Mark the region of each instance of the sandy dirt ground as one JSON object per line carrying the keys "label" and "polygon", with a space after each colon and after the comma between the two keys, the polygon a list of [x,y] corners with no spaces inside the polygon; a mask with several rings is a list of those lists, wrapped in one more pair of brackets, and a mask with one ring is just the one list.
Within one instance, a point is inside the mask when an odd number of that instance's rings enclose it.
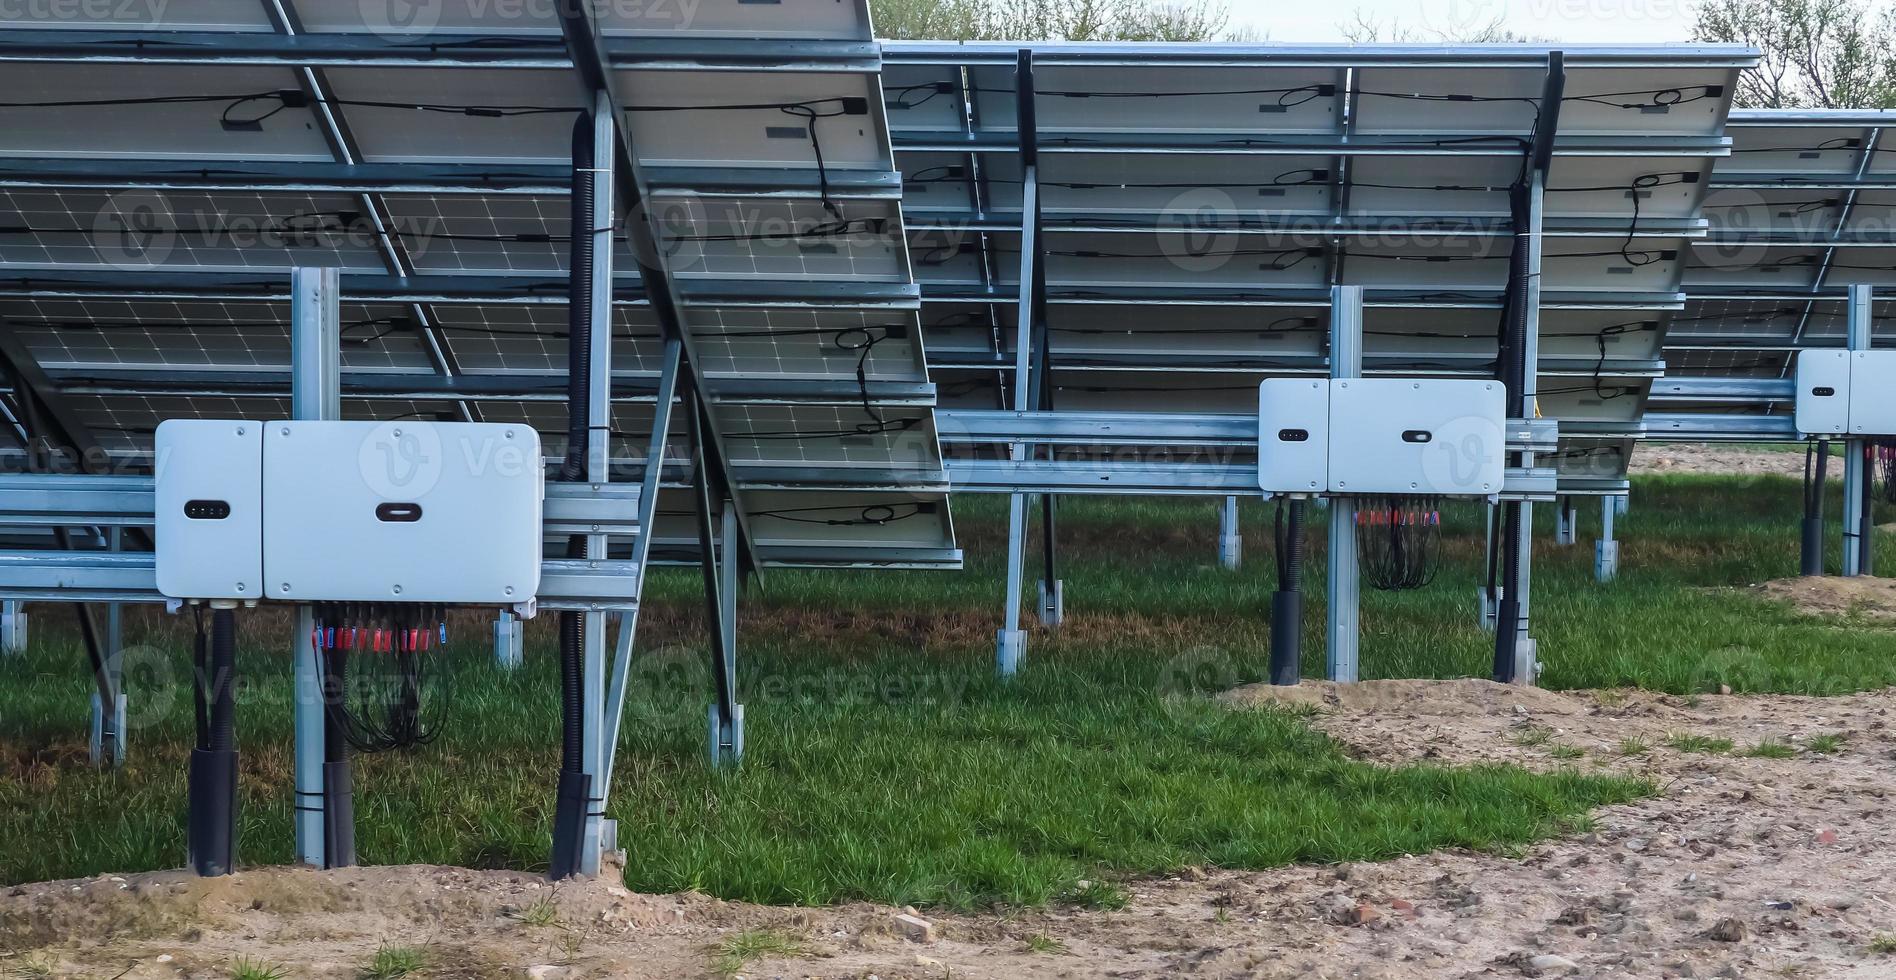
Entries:
{"label": "sandy dirt ground", "polygon": [[[285,966],[290,977],[356,977],[384,943],[424,948],[430,977],[669,978],[718,976],[719,946],[738,934],[767,929],[783,948],[730,971],[749,978],[1261,978],[1698,977],[1896,978],[1896,727],[1896,690],[1837,698],[1672,696],[1630,691],[1551,693],[1467,680],[1244,688],[1221,696],[1235,711],[1288,702],[1363,759],[1392,764],[1505,762],[1641,776],[1660,788],[1656,797],[1596,812],[1590,828],[1507,855],[1448,851],[1371,864],[1235,872],[1212,869],[1125,883],[1132,900],[1121,912],[1055,910],[999,915],[920,914],[921,922],[901,922],[902,910],[869,905],[816,909],[758,908],[697,895],[641,896],[604,881],[553,886],[533,876],[433,867],[371,868],[331,872],[267,868],[206,882],[173,871],[31,885],[0,891],[0,976],[64,976],[124,980],[226,976],[240,955]],[[1772,756],[1746,754],[1764,743]]]}
{"label": "sandy dirt ground", "polygon": [[[1640,444],[1633,456],[1630,471],[1636,474],[1775,475],[1802,479],[1805,455],[1802,451],[1785,451],[1724,444]],[[1827,473],[1832,480],[1842,480],[1842,459],[1833,459]]]}

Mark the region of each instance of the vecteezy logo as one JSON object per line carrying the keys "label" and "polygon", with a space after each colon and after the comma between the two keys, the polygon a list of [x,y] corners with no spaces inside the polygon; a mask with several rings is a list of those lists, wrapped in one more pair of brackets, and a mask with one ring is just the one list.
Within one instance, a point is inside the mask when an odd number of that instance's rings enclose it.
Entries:
{"label": "vecteezy logo", "polygon": [[1478,416],[1468,416],[1453,421],[1431,434],[1429,451],[1423,454],[1423,475],[1427,485],[1417,489],[1431,493],[1487,495],[1500,492],[1501,486],[1492,476],[1494,463],[1501,458],[1505,448],[1505,432],[1490,419]]}
{"label": "vecteezy logo", "polygon": [[436,486],[442,474],[443,454],[439,434],[432,424],[411,420],[385,422],[375,427],[361,445],[358,457],[359,469],[366,487],[386,500],[414,501],[424,496]]}
{"label": "vecteezy logo", "polygon": [[1198,188],[1181,192],[1169,202],[1161,214],[1159,240],[1160,250],[1176,267],[1189,272],[1210,272],[1224,267],[1233,258],[1235,235],[1216,224],[1222,216],[1238,213],[1238,205],[1228,193],[1216,188]]}
{"label": "vecteezy logo", "polygon": [[1443,41],[1471,41],[1492,39],[1486,36],[1504,20],[1500,0],[1424,0],[1420,3],[1421,23]]}
{"label": "vecteezy logo", "polygon": [[365,27],[372,33],[386,37],[408,37],[432,32],[438,25],[441,17],[443,0],[358,0],[358,5]]}
{"label": "vecteezy logo", "polygon": [[129,191],[111,196],[95,215],[92,228],[94,245],[102,261],[117,270],[146,269],[163,264],[169,257],[177,242],[178,232],[170,204],[161,194],[148,191]]}

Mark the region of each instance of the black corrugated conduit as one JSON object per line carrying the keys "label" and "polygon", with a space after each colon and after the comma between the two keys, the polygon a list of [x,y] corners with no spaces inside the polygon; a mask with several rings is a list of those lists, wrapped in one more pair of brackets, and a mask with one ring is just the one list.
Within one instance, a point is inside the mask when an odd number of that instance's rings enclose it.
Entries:
{"label": "black corrugated conduit", "polygon": [[[586,479],[586,456],[589,437],[591,344],[590,325],[594,249],[593,218],[593,121],[590,113],[582,113],[574,126],[572,151],[575,168],[572,185],[568,350],[569,372],[567,446],[559,477],[563,482],[578,482]],[[591,790],[589,777],[583,770],[583,713],[585,622],[579,612],[561,612],[559,624],[559,646],[562,706],[562,752],[553,831],[553,846],[549,877],[559,880],[580,872],[580,848]],[[576,536],[569,543],[569,555],[583,554],[583,538]]]}
{"label": "black corrugated conduit", "polygon": [[[1510,263],[1510,279],[1502,340],[1501,373],[1507,396],[1508,418],[1524,418],[1528,413],[1525,396],[1525,351],[1529,309],[1520,299],[1528,295],[1531,274],[1528,257],[1529,194],[1524,183],[1515,187],[1510,199],[1516,233]],[[1492,550],[1501,557],[1500,596],[1496,606],[1493,675],[1498,682],[1513,683],[1518,679],[1517,647],[1520,618],[1520,547],[1522,519],[1520,503],[1503,503],[1499,539],[1491,543]]]}

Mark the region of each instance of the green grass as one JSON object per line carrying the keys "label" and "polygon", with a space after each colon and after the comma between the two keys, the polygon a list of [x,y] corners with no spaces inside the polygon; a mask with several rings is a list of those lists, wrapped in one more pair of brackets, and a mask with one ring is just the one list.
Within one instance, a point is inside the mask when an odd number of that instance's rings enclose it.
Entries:
{"label": "green grass", "polygon": [[[627,887],[656,892],[696,889],[727,898],[795,905],[860,900],[954,907],[1124,904],[1124,882],[1193,865],[1237,868],[1372,860],[1452,846],[1505,851],[1585,822],[1587,809],[1652,791],[1643,781],[1495,766],[1382,768],[1353,759],[1290,712],[1225,710],[1205,695],[1264,677],[1269,657],[1269,510],[1247,503],[1248,564],[1237,574],[1216,568],[1216,502],[1089,498],[1062,504],[1067,626],[1031,634],[1023,674],[1010,684],[992,677],[993,632],[1000,619],[1005,501],[957,498],[954,514],[970,567],[964,572],[770,571],[741,603],[741,691],[749,723],[745,765],[715,772],[704,765],[704,709],[712,689],[701,642],[702,595],[695,570],[656,571],[648,590],[610,811],[629,856]],[[1795,480],[1673,477],[1640,481],[1631,514],[1621,520],[1623,579],[1608,586],[1592,582],[1590,547],[1537,548],[1533,618],[1552,686],[1839,693],[1896,683],[1887,634],[1800,615],[1741,587],[1795,572],[1798,492]],[[186,638],[162,616],[129,616],[130,763],[119,773],[96,773],[83,762],[89,680],[57,607],[36,606],[34,648],[0,664],[0,883],[172,867],[183,852],[184,775],[192,729]],[[530,623],[527,667],[510,675],[489,667],[484,622],[459,624],[451,683],[457,720],[434,745],[413,753],[357,758],[358,857],[372,863],[432,862],[537,871],[548,855],[559,718],[551,616]],[[1447,512],[1441,575],[1428,590],[1363,596],[1363,676],[1454,677],[1488,673],[1492,638],[1474,623],[1482,534],[1478,510],[1463,506]],[[241,654],[242,841],[247,861],[280,863],[290,858],[288,629],[246,613]],[[1304,672],[1322,673],[1322,528],[1311,528]]]}
{"label": "green grass", "polygon": [[1742,757],[1784,759],[1796,757],[1797,753],[1795,748],[1783,742],[1774,740],[1765,740],[1741,753]]}
{"label": "green grass", "polygon": [[1651,750],[1650,745],[1643,740],[1636,737],[1629,737],[1621,740],[1617,750],[1621,756],[1635,756],[1648,754]]}
{"label": "green grass", "polygon": [[1565,744],[1554,744],[1548,751],[1553,758],[1564,760],[1572,760],[1585,757],[1586,751],[1581,747]]}
{"label": "green grass", "polygon": [[1842,733],[1828,733],[1810,737],[1805,743],[1805,748],[1810,752],[1817,754],[1834,754],[1842,750],[1845,737]]}
{"label": "green grass", "polygon": [[728,976],[738,973],[754,960],[772,957],[799,956],[807,948],[801,939],[779,930],[761,929],[742,932],[725,939],[717,945],[712,965],[713,971],[720,975]]}
{"label": "green grass", "polygon": [[287,980],[289,974],[285,968],[246,956],[241,956],[233,962],[230,975],[232,980]]}
{"label": "green grass", "polygon": [[361,980],[396,980],[416,974],[427,965],[427,953],[418,947],[395,945],[383,945],[376,951],[369,964],[360,974]]}
{"label": "green grass", "polygon": [[1042,934],[1037,934],[1027,937],[1023,944],[1027,952],[1045,955],[1067,955],[1069,950],[1065,943],[1057,938]]}
{"label": "green grass", "polygon": [[1896,954],[1896,934],[1885,934],[1876,934],[1866,946],[1866,951],[1872,955],[1886,956]]}
{"label": "green grass", "polygon": [[509,914],[510,917],[525,924],[537,927],[545,927],[555,925],[559,918],[558,906],[549,898],[543,897],[522,909]]}
{"label": "green grass", "polygon": [[1666,744],[1670,747],[1681,752],[1705,754],[1727,754],[1735,747],[1730,739],[1687,733],[1678,733],[1668,736]]}

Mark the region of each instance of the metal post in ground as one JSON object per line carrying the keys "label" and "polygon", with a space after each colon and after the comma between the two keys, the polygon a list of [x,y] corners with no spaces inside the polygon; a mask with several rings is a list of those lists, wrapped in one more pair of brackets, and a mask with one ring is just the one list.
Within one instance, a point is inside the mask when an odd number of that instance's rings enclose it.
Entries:
{"label": "metal post in ground", "polygon": [[[125,762],[125,752],[127,696],[123,687],[123,612],[121,603],[108,603],[102,657],[104,671],[110,682],[102,687],[115,693],[112,704],[108,705],[97,689],[91,696],[91,718],[89,748],[91,761],[94,766],[117,767]],[[122,549],[122,528],[113,527],[107,532],[107,546],[113,553]]]}
{"label": "metal post in ground", "polygon": [[1556,502],[1556,513],[1555,544],[1562,546],[1570,546],[1577,543],[1577,515],[1574,497],[1570,496],[1559,496]]}
{"label": "metal post in ground", "polygon": [[[293,678],[294,774],[293,818],[296,861],[316,867],[325,867],[326,775],[325,707],[321,665],[310,641],[315,621],[311,606],[297,605],[290,645]],[[291,417],[297,420],[340,420],[341,336],[339,271],[334,268],[300,268],[292,271],[291,330]]]}
{"label": "metal post in ground", "polygon": [[1218,554],[1221,566],[1227,570],[1236,571],[1240,569],[1242,560],[1242,540],[1239,523],[1239,502],[1237,496],[1227,496],[1224,500],[1221,515]]}
{"label": "metal post in ground", "polygon": [[[1356,532],[1356,501],[1349,497],[1332,497],[1328,533],[1328,570],[1327,677],[1334,682],[1354,682],[1359,679],[1359,631],[1360,571]],[[1364,288],[1360,286],[1333,286],[1330,340],[1330,378],[1343,381],[1360,377],[1362,372],[1363,312]]]}
{"label": "metal post in ground", "polygon": [[1822,576],[1825,570],[1827,541],[1825,510],[1829,460],[1831,449],[1830,439],[1819,439],[1813,449],[1807,449],[1804,483],[1804,516],[1801,523],[1800,574],[1807,577]]}
{"label": "metal post in ground", "polygon": [[8,600],[0,604],[0,654],[9,655],[24,654],[27,645],[29,615],[26,611],[24,601]]}
{"label": "metal post in ground", "polygon": [[1619,557],[1619,543],[1615,538],[1616,504],[1617,497],[1609,496],[1602,499],[1602,519],[1601,536],[1596,543],[1596,580],[1603,583],[1614,580],[1617,576]]}
{"label": "metal post in ground", "polygon": [[493,626],[495,660],[499,667],[510,670],[521,667],[524,657],[524,640],[523,621],[512,610],[502,610],[497,616]]}
{"label": "metal post in ground", "polygon": [[[1868,507],[1870,488],[1869,458],[1866,439],[1854,436],[1845,441],[1843,576],[1854,577],[1868,574],[1868,536],[1871,531],[1871,518]],[[1873,319],[1873,288],[1866,285],[1851,285],[1847,310],[1847,347],[1852,352],[1870,351]]]}

